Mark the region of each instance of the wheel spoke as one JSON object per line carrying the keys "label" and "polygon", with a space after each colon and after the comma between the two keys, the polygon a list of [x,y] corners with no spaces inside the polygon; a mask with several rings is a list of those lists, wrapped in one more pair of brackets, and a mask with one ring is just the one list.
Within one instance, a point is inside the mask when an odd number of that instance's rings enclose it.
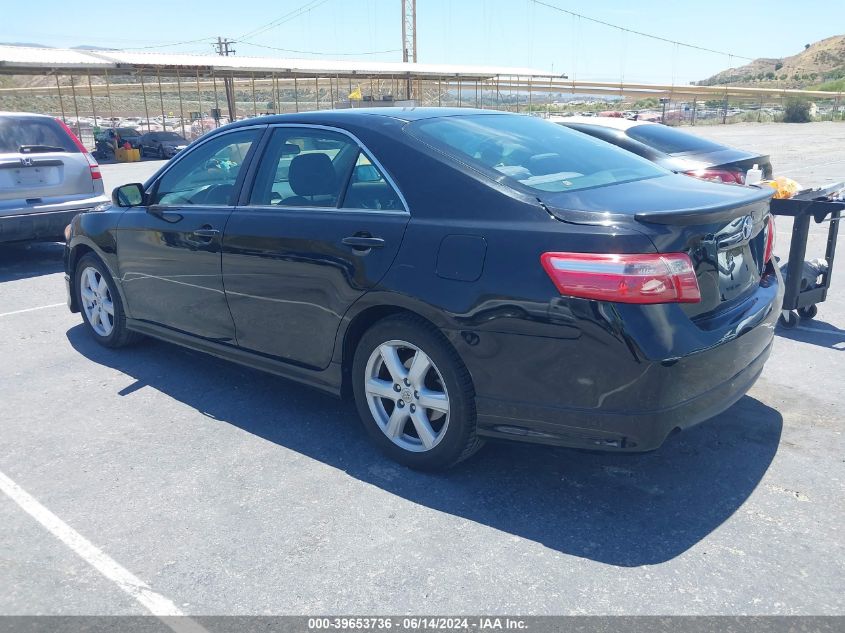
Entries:
{"label": "wheel spoke", "polygon": [[81,296],[83,300],[86,304],[90,306],[93,301],[94,295],[92,291],[86,287],[82,287],[81,290]]}
{"label": "wheel spoke", "polygon": [[430,424],[428,417],[422,408],[417,408],[410,416],[413,424],[424,447],[427,449],[431,448],[435,443],[436,435]]}
{"label": "wheel spoke", "polygon": [[95,272],[93,268],[88,268],[86,271],[86,276],[88,288],[93,292],[98,288],[98,285]]}
{"label": "wheel spoke", "polygon": [[401,383],[407,375],[407,370],[404,366],[399,358],[397,351],[392,345],[380,345],[379,350],[386,367],[395,383]]}
{"label": "wheel spoke", "polygon": [[408,380],[414,385],[422,385],[426,374],[431,366],[430,358],[425,353],[418,349],[414,357],[408,372]]}
{"label": "wheel spoke", "polygon": [[102,303],[102,309],[110,315],[114,316],[114,306],[112,301],[105,299]]}
{"label": "wheel spoke", "polygon": [[106,297],[108,291],[108,287],[104,277],[101,274],[99,283],[97,287],[99,292],[102,297]]}
{"label": "wheel spoke", "polygon": [[369,378],[365,388],[368,395],[389,399],[394,401],[398,398],[398,394],[394,391],[392,382],[378,379],[376,378]]}
{"label": "wheel spoke", "polygon": [[449,404],[447,395],[442,392],[433,391],[429,389],[420,389],[418,401],[419,406],[426,409],[430,409],[444,413],[449,412]]}
{"label": "wheel spoke", "polygon": [[396,406],[393,411],[384,430],[385,434],[392,439],[399,438],[402,434],[406,422],[408,418],[407,408],[400,408]]}
{"label": "wheel spoke", "polygon": [[89,318],[92,326],[96,328],[99,323],[100,325],[100,313],[99,309],[94,308],[91,312],[91,314]]}

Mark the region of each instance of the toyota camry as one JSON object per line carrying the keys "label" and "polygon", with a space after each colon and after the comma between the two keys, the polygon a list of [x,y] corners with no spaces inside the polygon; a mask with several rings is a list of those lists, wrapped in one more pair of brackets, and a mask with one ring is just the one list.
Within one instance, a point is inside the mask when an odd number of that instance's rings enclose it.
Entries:
{"label": "toyota camry", "polygon": [[772,256],[774,234],[769,211],[770,190],[700,181],[682,176],[591,136],[536,118],[484,110],[377,108],[270,116],[232,123],[198,139],[145,183],[117,187],[109,206],[76,217],[68,229],[65,256],[68,303],[98,343],[118,348],[149,335],[282,376],[340,396],[352,396],[368,434],[389,456],[413,468],[446,468],[472,455],[486,439],[505,439],[613,451],[647,451],[659,447],[669,435],[721,413],[751,388],[769,355],[783,290]]}

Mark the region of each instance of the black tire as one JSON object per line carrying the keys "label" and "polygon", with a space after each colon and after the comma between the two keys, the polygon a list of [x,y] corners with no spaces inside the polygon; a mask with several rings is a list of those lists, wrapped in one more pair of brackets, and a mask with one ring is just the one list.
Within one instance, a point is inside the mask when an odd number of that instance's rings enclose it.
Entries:
{"label": "black tire", "polygon": [[[363,335],[355,351],[352,370],[352,383],[357,410],[368,433],[381,450],[392,459],[406,466],[421,470],[440,470],[448,468],[473,455],[484,443],[476,434],[476,413],[474,388],[468,371],[455,350],[438,330],[423,319],[410,315],[398,315],[383,319],[375,324]],[[448,394],[448,420],[441,439],[430,449],[417,452],[403,448],[390,439],[376,421],[370,407],[365,389],[368,363],[371,355],[384,343],[397,340],[407,342],[424,352],[430,359]]]}
{"label": "black tire", "polygon": [[800,319],[798,314],[792,311],[788,311],[782,313],[778,321],[780,325],[786,329],[792,329],[796,327],[799,323]]}
{"label": "black tire", "polygon": [[139,145],[138,149],[139,151],[139,156],[140,158],[144,158],[144,152],[143,145]]}
{"label": "black tire", "polygon": [[816,305],[812,305],[807,307],[801,308],[798,309],[798,315],[802,318],[811,320],[815,318],[818,313],[818,309]]}
{"label": "black tire", "polygon": [[[139,334],[127,329],[125,314],[120,296],[116,289],[115,283],[107,268],[99,258],[93,254],[87,253],[77,263],[75,271],[75,289],[76,297],[84,323],[91,336],[101,345],[111,348],[120,348],[131,344],[143,337]],[[108,288],[108,293],[113,309],[113,316],[108,317],[112,324],[112,330],[106,335],[100,333],[90,321],[85,308],[86,303],[83,294],[83,285],[82,276],[88,268],[93,268],[105,282]]]}
{"label": "black tire", "polygon": [[160,159],[164,159],[166,158],[163,147],[159,145],[158,150],[158,156]]}

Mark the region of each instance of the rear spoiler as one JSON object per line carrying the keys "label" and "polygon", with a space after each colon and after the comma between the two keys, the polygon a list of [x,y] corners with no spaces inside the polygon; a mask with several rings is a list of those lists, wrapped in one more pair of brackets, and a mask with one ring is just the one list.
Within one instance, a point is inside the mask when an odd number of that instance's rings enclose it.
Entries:
{"label": "rear spoiler", "polygon": [[662,211],[647,211],[636,213],[634,216],[637,221],[644,223],[682,225],[689,225],[729,221],[745,215],[752,215],[756,222],[768,212],[770,201],[775,192],[770,187],[766,186],[760,190],[758,199],[742,206],[728,205],[711,207]]}

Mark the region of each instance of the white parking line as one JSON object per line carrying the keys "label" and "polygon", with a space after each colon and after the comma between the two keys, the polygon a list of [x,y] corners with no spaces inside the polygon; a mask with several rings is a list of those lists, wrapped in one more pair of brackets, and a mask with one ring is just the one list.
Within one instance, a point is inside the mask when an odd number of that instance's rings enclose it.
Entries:
{"label": "white parking line", "polygon": [[0,317],[8,316],[40,310],[58,307],[68,305],[65,303],[57,303],[53,304],[18,310],[5,313],[0,313]]}
{"label": "white parking line", "polygon": [[186,616],[168,599],[155,592],[146,584],[104,553],[54,514],[7,476],[0,471],[0,490],[57,538],[105,577],[138,602],[153,615],[157,617],[176,633],[209,633],[199,624]]}

